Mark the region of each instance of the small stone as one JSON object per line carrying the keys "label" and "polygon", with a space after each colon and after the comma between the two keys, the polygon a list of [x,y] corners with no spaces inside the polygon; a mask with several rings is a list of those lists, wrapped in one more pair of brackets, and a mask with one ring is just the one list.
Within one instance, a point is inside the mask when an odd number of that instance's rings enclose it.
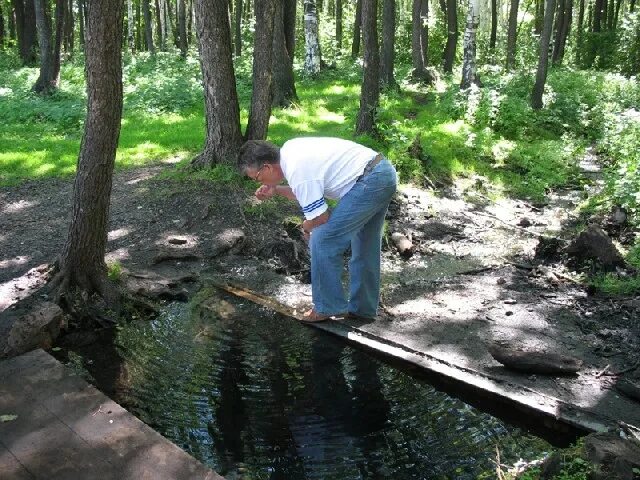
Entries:
{"label": "small stone", "polygon": [[517,301],[514,299],[505,299],[504,302],[504,304],[511,305],[517,304]]}
{"label": "small stone", "polygon": [[499,285],[503,285],[507,282],[506,281],[504,278],[500,277],[501,278],[498,278],[496,283]]}
{"label": "small stone", "polygon": [[511,316],[515,313],[512,311],[506,311],[505,314],[507,316]]}

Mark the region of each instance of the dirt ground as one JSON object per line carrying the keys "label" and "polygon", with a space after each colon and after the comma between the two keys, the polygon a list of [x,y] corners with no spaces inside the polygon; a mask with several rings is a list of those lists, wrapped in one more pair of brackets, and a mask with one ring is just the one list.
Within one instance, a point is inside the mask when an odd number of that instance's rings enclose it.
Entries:
{"label": "dirt ground", "polygon": [[[455,369],[461,374],[474,374],[478,385],[487,380],[502,388],[534,393],[541,402],[557,400],[581,410],[573,418],[592,411],[597,419],[619,420],[640,427],[640,409],[638,403],[616,389],[623,379],[637,382],[640,360],[640,298],[610,299],[590,294],[565,266],[564,256],[536,258],[540,234],[569,239],[576,220],[575,206],[581,199],[581,191],[550,192],[548,203],[534,205],[521,200],[489,201],[481,178],[471,178],[433,190],[403,184],[393,201],[388,215],[388,233],[399,232],[413,240],[414,252],[410,258],[402,257],[389,241],[383,248],[383,311],[376,322],[340,322],[339,326]],[[179,181],[163,177],[162,172],[175,166],[158,165],[115,173],[108,247],[108,262],[119,261],[127,278],[161,284],[160,298],[185,300],[211,277],[236,282],[296,307],[311,304],[307,257],[305,244],[285,219],[300,212],[295,204],[284,201],[262,207],[248,192],[202,180]],[[72,179],[48,179],[3,189],[0,193],[0,313],[24,297],[39,294],[45,264],[52,261],[65,242],[73,185]],[[570,355],[584,362],[575,376],[534,375],[508,371],[489,355],[488,345],[500,343],[532,351]]]}

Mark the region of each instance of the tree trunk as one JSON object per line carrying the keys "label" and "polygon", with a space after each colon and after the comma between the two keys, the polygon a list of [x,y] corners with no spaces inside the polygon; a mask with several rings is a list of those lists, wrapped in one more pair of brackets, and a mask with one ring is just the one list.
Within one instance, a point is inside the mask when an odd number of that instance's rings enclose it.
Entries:
{"label": "tree trunk", "polygon": [[61,51],[64,28],[64,22],[66,6],[66,0],[56,0],[55,22],[56,28],[54,40],[52,63],[53,61],[52,77],[55,81],[56,88],[58,86],[60,73],[61,59]]}
{"label": "tree trunk", "polygon": [[380,64],[377,31],[377,0],[362,0],[362,11],[363,41],[364,47],[363,58],[364,62],[363,69],[363,80],[361,90],[360,104],[356,127],[356,135],[368,133],[371,134],[375,133],[375,116],[379,101],[379,68]]}
{"label": "tree trunk", "polygon": [[353,34],[352,51],[352,58],[355,59],[359,57],[360,51],[361,32],[362,20],[362,4],[363,0],[357,0],[356,7],[354,22]]}
{"label": "tree trunk", "polygon": [[272,60],[275,2],[280,0],[256,0],[255,5],[255,17],[261,20],[256,23],[254,42],[253,65],[253,89],[247,129],[245,137],[246,140],[266,140],[272,104]]}
{"label": "tree trunk", "polygon": [[614,30],[615,8],[615,1],[613,0],[608,0],[607,26],[608,31],[612,31]]}
{"label": "tree trunk", "polygon": [[397,88],[397,84],[394,75],[395,32],[396,28],[395,7],[395,0],[384,0],[382,21],[383,23],[382,51],[381,60],[381,81],[382,85],[388,88]]}
{"label": "tree trunk", "polygon": [[613,24],[612,26],[613,30],[617,30],[619,17],[619,13],[622,5],[622,0],[616,0],[615,12],[614,15]]}
{"label": "tree trunk", "polygon": [[557,37],[557,42],[554,44],[552,60],[553,64],[559,65],[562,63],[565,51],[566,42],[570,32],[573,13],[573,0],[563,0],[564,13],[562,17],[562,24],[558,27],[559,31],[559,35]]}
{"label": "tree trunk", "polygon": [[206,138],[203,152],[191,162],[197,167],[212,166],[219,163],[233,164],[242,142],[240,127],[240,115],[232,56],[231,35],[228,16],[227,4],[218,0],[196,0],[194,4],[196,28],[201,69],[203,77],[206,119]]}
{"label": "tree trunk", "polygon": [[298,100],[295,84],[293,68],[292,54],[288,51],[285,35],[285,16],[287,13],[282,2],[276,1],[274,17],[273,46],[272,60],[273,70],[272,88],[273,92],[272,105],[275,107],[289,107],[294,102]]}
{"label": "tree trunk", "polygon": [[606,31],[607,29],[608,31],[608,7],[609,3],[608,0],[602,0],[601,13],[601,29]]}
{"label": "tree trunk", "polygon": [[134,30],[133,4],[133,0],[127,0],[127,41],[129,49],[132,54],[135,53]]}
{"label": "tree trunk", "polygon": [[428,44],[428,32],[427,28],[428,16],[428,0],[413,0],[412,7],[412,67],[413,65],[412,77],[416,80],[431,84],[435,80],[428,68]]}
{"label": "tree trunk", "polygon": [[24,65],[34,65],[37,59],[36,52],[36,47],[37,43],[36,36],[36,24],[34,4],[33,0],[12,0],[16,18],[16,29],[19,53]]}
{"label": "tree trunk", "polygon": [[533,109],[540,109],[544,106],[542,99],[547,75],[549,51],[549,47],[553,26],[553,20],[555,8],[555,0],[546,0],[544,22],[543,30],[540,38],[539,59],[535,83],[532,94],[531,103]]}
{"label": "tree trunk", "polygon": [[603,0],[595,0],[594,5],[593,19],[592,32],[596,33],[601,31],[602,14],[603,6]]}
{"label": "tree trunk", "polygon": [[444,55],[444,72],[448,73],[452,73],[453,64],[455,59],[458,35],[457,8],[457,4],[456,0],[447,0],[447,40]]}
{"label": "tree trunk", "polygon": [[79,40],[80,44],[84,47],[85,43],[85,23],[86,25],[85,17],[86,19],[85,10],[85,5],[84,0],[78,0],[78,12],[79,34]]}
{"label": "tree trunk", "polygon": [[545,0],[536,0],[536,12],[534,24],[534,35],[541,35],[542,29],[543,29],[544,17]]}
{"label": "tree trunk", "polygon": [[189,43],[191,43],[193,39],[193,26],[195,22],[194,17],[194,13],[193,0],[189,0],[188,16],[187,33],[189,39]]}
{"label": "tree trunk", "polygon": [[242,12],[243,0],[236,0],[235,17],[235,39],[234,43],[235,51],[235,56],[240,58],[242,50]]}
{"label": "tree trunk", "polygon": [[64,44],[65,46],[65,50],[69,55],[73,55],[74,49],[74,25],[73,4],[73,0],[68,0],[68,2],[65,11],[65,38]]}
{"label": "tree trunk", "polygon": [[564,22],[565,10],[565,0],[556,0],[557,3],[556,8],[556,14],[554,23],[554,27],[551,60],[552,64],[555,64],[557,60],[558,50],[562,33],[562,27]]}
{"label": "tree trunk", "polygon": [[17,43],[16,25],[15,12],[10,5],[9,10],[8,21],[9,39]]}
{"label": "tree trunk", "polygon": [[187,26],[186,21],[186,0],[178,0],[179,2],[178,18],[179,40],[179,45],[182,57],[186,59],[188,48]]}
{"label": "tree trunk", "polygon": [[4,50],[5,38],[5,26],[4,28],[5,23],[4,16],[2,8],[2,3],[0,3],[0,50]]}
{"label": "tree trunk", "polygon": [[54,76],[54,49],[52,39],[51,21],[46,0],[34,0],[34,4],[36,16],[36,21],[40,51],[40,69],[39,76],[33,88],[36,93],[49,93],[57,88],[57,77]]}
{"label": "tree trunk", "polygon": [[494,51],[496,46],[497,32],[498,14],[497,10],[498,8],[497,4],[497,0],[491,0],[491,27],[490,42],[489,46],[490,50]]}
{"label": "tree trunk", "polygon": [[177,29],[173,27],[174,22],[174,18],[173,13],[172,4],[170,0],[164,0],[165,8],[165,16],[166,14],[165,23],[165,36],[168,41],[173,41],[173,44],[177,49],[179,46],[178,42]]}
{"label": "tree trunk", "polygon": [[290,59],[291,65],[293,68],[293,63],[296,44],[296,29],[297,7],[297,0],[284,0],[284,31],[286,46]]}
{"label": "tree trunk", "polygon": [[153,55],[155,55],[155,48],[153,38],[153,30],[152,17],[150,9],[150,0],[142,0],[142,4],[143,12],[145,27],[145,37],[148,51]]}
{"label": "tree trunk", "polygon": [[61,282],[59,291],[64,295],[72,286],[91,293],[97,293],[105,299],[109,308],[118,303],[119,297],[107,277],[107,270],[104,259],[106,251],[108,218],[113,172],[121,122],[122,108],[122,69],[121,60],[123,5],[122,0],[102,0],[88,2],[86,21],[85,68],[87,87],[87,112],[74,185],[72,214],[68,237],[60,257],[59,272],[56,282]]}
{"label": "tree trunk", "polygon": [[506,59],[506,69],[511,70],[515,68],[517,37],[517,24],[519,5],[519,0],[511,0],[508,24],[507,44]]}
{"label": "tree trunk", "polygon": [[143,29],[142,28],[142,23],[141,2],[139,1],[135,3],[136,11],[135,9],[136,27],[136,32],[135,36],[136,48],[137,51],[141,51],[146,50],[146,46],[144,44],[142,34]]}
{"label": "tree trunk", "polygon": [[576,32],[576,48],[575,61],[578,66],[582,65],[581,64],[582,57],[583,39],[584,17],[585,0],[579,0],[578,21]]}
{"label": "tree trunk", "polygon": [[343,27],[343,5],[342,0],[335,0],[335,11],[336,33],[336,47],[338,52],[340,52],[342,47]]}
{"label": "tree trunk", "polygon": [[166,37],[164,36],[165,30],[164,21],[165,23],[164,0],[155,0],[156,28],[156,36],[158,40],[159,49],[162,51],[166,51]]}
{"label": "tree trunk", "polygon": [[319,39],[318,22],[317,12],[314,0],[304,0],[304,21],[305,43],[305,52],[304,69],[306,74],[310,76],[315,76],[320,72],[321,66],[321,59]]}
{"label": "tree trunk", "polygon": [[479,84],[479,79],[477,74],[476,59],[476,39],[479,22],[479,0],[469,0],[464,40],[462,75],[460,89],[467,89],[473,84]]}

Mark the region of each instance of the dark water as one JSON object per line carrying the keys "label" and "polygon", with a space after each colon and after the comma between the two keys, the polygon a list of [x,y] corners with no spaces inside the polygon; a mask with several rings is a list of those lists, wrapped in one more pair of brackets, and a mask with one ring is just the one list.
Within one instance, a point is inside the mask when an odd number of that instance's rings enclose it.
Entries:
{"label": "dark water", "polygon": [[502,463],[537,458],[552,448],[548,444],[431,387],[425,383],[335,339],[296,322],[247,304],[235,305],[224,320],[217,314],[203,314],[184,304],[172,304],[156,321],[134,321],[114,331],[113,341],[66,353],[68,362],[88,374],[101,389],[169,439],[229,479],[462,479],[495,478],[493,463],[498,447]]}

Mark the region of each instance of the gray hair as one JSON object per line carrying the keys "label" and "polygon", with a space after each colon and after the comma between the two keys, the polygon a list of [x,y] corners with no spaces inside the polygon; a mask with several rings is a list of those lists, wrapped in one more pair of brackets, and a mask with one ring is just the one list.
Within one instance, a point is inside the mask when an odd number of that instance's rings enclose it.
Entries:
{"label": "gray hair", "polygon": [[237,166],[240,171],[244,172],[248,169],[252,169],[259,170],[265,163],[274,164],[279,163],[280,157],[280,148],[277,146],[267,141],[259,140],[250,140],[245,143],[241,147],[238,155]]}

